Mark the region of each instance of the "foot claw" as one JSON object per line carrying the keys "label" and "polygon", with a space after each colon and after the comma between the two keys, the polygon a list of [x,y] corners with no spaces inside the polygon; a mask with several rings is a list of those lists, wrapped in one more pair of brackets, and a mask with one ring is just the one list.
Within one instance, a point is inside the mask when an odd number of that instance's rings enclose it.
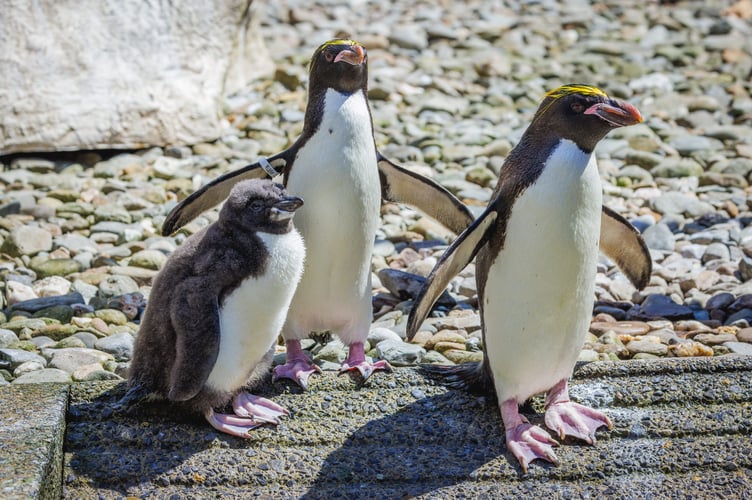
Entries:
{"label": "foot claw", "polygon": [[345,360],[341,366],[340,370],[340,374],[350,371],[357,370],[361,375],[364,381],[368,379],[372,375],[374,371],[382,370],[387,371],[391,371],[391,367],[386,360],[381,360],[371,363],[365,361],[355,362],[355,363]]}
{"label": "foot claw", "polygon": [[545,420],[546,426],[556,432],[562,440],[566,436],[571,436],[583,440],[589,444],[593,444],[596,442],[595,433],[597,429],[603,426],[607,426],[611,430],[613,426],[609,418],[604,414],[598,411],[570,401],[554,403],[548,406],[545,413]]}
{"label": "foot claw", "polygon": [[234,414],[215,413],[211,408],[205,412],[205,418],[210,425],[221,432],[246,439],[250,437],[250,431],[267,423],[275,425],[279,423],[279,417],[288,413],[285,409],[268,400],[245,393],[241,393],[233,399]]}
{"label": "foot claw", "polygon": [[290,415],[286,409],[267,399],[244,392],[242,392],[235,397],[233,401],[233,407],[235,414],[241,417],[245,417],[261,423],[268,423],[276,425],[280,422],[279,417]]}
{"label": "foot claw", "polygon": [[314,373],[320,373],[321,369],[306,358],[305,360],[298,360],[288,361],[285,365],[280,365],[274,368],[272,380],[275,382],[282,378],[287,378],[292,380],[298,384],[302,389],[306,390],[309,376]]}
{"label": "foot claw", "polygon": [[558,465],[558,459],[553,451],[553,447],[559,444],[547,433],[541,428],[528,423],[521,423],[516,427],[506,432],[506,437],[507,447],[517,459],[524,473],[527,473],[527,468],[529,463],[536,459],[542,459]]}

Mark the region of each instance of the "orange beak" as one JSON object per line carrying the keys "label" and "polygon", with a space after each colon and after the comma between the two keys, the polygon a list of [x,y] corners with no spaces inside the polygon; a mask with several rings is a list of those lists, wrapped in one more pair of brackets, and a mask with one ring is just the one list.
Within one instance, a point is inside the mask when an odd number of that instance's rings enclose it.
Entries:
{"label": "orange beak", "polygon": [[343,50],[338,53],[334,60],[335,63],[341,61],[347,62],[349,64],[354,65],[359,65],[363,63],[365,59],[366,54],[365,50],[362,46],[356,45],[352,45],[349,49]]}
{"label": "orange beak", "polygon": [[626,102],[613,99],[609,99],[609,101],[595,104],[587,109],[584,113],[596,115],[613,126],[618,127],[633,125],[642,122],[643,119],[638,109],[634,106]]}

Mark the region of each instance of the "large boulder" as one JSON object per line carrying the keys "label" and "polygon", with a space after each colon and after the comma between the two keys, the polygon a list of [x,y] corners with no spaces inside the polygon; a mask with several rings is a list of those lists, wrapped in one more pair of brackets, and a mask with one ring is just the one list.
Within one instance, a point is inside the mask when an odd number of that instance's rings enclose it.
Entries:
{"label": "large boulder", "polygon": [[0,0],[0,137],[0,154],[27,151],[49,151],[112,148],[136,148],[150,145],[187,144],[214,139],[218,137],[221,97],[236,92],[251,79],[273,75],[274,65],[260,37],[257,18],[249,0],[190,0],[179,2],[144,2],[140,0],[38,0],[23,8],[13,0]]}

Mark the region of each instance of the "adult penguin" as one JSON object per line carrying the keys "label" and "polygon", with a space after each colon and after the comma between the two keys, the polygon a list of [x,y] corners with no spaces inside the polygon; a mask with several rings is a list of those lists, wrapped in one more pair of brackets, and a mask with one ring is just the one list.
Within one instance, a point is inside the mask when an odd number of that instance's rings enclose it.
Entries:
{"label": "adult penguin", "polygon": [[275,378],[291,378],[305,389],[309,375],[319,369],[302,350],[300,341],[314,331],[332,331],[348,346],[349,352],[341,371],[358,370],[366,380],[374,370],[388,369],[389,365],[383,360],[372,363],[365,359],[364,345],[372,319],[371,286],[371,259],[373,243],[380,216],[381,199],[401,202],[417,207],[458,234],[472,222],[473,216],[461,202],[440,185],[393,163],[381,155],[375,145],[372,120],[367,95],[367,54],[365,48],[353,40],[335,39],[322,44],[314,53],[310,63],[309,94],[302,134],[292,146],[279,153],[216,179],[192,194],[175,207],[163,224],[163,234],[170,234],[202,212],[223,200],[234,183],[246,178],[283,174],[284,183],[289,192],[305,199],[306,203],[296,216],[295,225],[304,237],[307,253],[304,273],[293,300],[282,332],[287,348],[286,364],[275,368]]}
{"label": "adult penguin", "polygon": [[[270,400],[250,394],[247,389],[268,373],[274,351],[274,345],[284,322],[286,313],[302,271],[305,252],[302,238],[292,225],[292,216],[303,203],[300,198],[287,195],[282,186],[270,180],[246,180],[233,188],[215,223],[190,236],[170,257],[155,279],[136,341],[128,381],[128,390],[117,408],[126,411],[149,399],[165,399],[202,414],[211,425],[222,432],[247,438],[250,430],[265,423],[276,424],[287,411]],[[234,413],[216,412],[231,401]]]}
{"label": "adult penguin", "polygon": [[546,392],[545,424],[561,438],[567,435],[595,443],[595,431],[602,426],[612,427],[607,415],[570,401],[566,385],[584,341],[592,314],[597,257],[600,241],[639,289],[648,284],[651,268],[649,252],[636,229],[610,210],[602,211],[602,188],[593,152],[597,143],[611,130],[643,121],[635,106],[609,97],[600,89],[582,85],[565,85],[547,93],[517,146],[510,153],[502,167],[494,195],[482,215],[454,241],[431,272],[408,319],[407,337],[411,339],[450,280],[476,256],[476,276],[485,352],[484,362],[430,370],[443,376],[449,385],[480,390],[496,390],[508,447],[526,472],[529,462],[537,458],[557,462],[552,446],[558,443],[541,428],[530,424],[519,412],[518,405],[537,393]]}

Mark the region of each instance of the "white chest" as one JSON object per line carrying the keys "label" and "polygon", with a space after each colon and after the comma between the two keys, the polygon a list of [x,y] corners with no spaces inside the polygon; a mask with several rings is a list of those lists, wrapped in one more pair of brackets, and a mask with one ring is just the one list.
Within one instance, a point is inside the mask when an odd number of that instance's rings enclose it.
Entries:
{"label": "white chest", "polygon": [[371,255],[375,233],[379,220],[381,189],[370,114],[365,97],[360,91],[348,96],[329,89],[326,94],[321,122],[317,131],[299,150],[288,179],[287,188],[290,193],[302,197],[306,204],[296,213],[295,224],[305,239],[307,252],[306,268],[291,309],[291,316],[308,329],[333,329],[362,315],[371,299],[370,274]]}
{"label": "white chest", "polygon": [[305,251],[302,238],[296,230],[280,235],[265,233],[258,233],[269,251],[267,270],[260,276],[247,278],[225,299],[220,311],[220,343],[217,361],[207,381],[208,385],[217,390],[233,391],[245,383],[252,370],[270,348],[282,328],[286,313],[303,269]]}
{"label": "white chest", "polygon": [[565,140],[552,155],[540,177],[516,200],[508,224],[504,247],[489,269],[483,311],[486,328],[486,343],[500,401],[516,396],[521,400],[549,388],[571,372],[587,331],[592,309],[602,201],[601,187],[595,160]]}

